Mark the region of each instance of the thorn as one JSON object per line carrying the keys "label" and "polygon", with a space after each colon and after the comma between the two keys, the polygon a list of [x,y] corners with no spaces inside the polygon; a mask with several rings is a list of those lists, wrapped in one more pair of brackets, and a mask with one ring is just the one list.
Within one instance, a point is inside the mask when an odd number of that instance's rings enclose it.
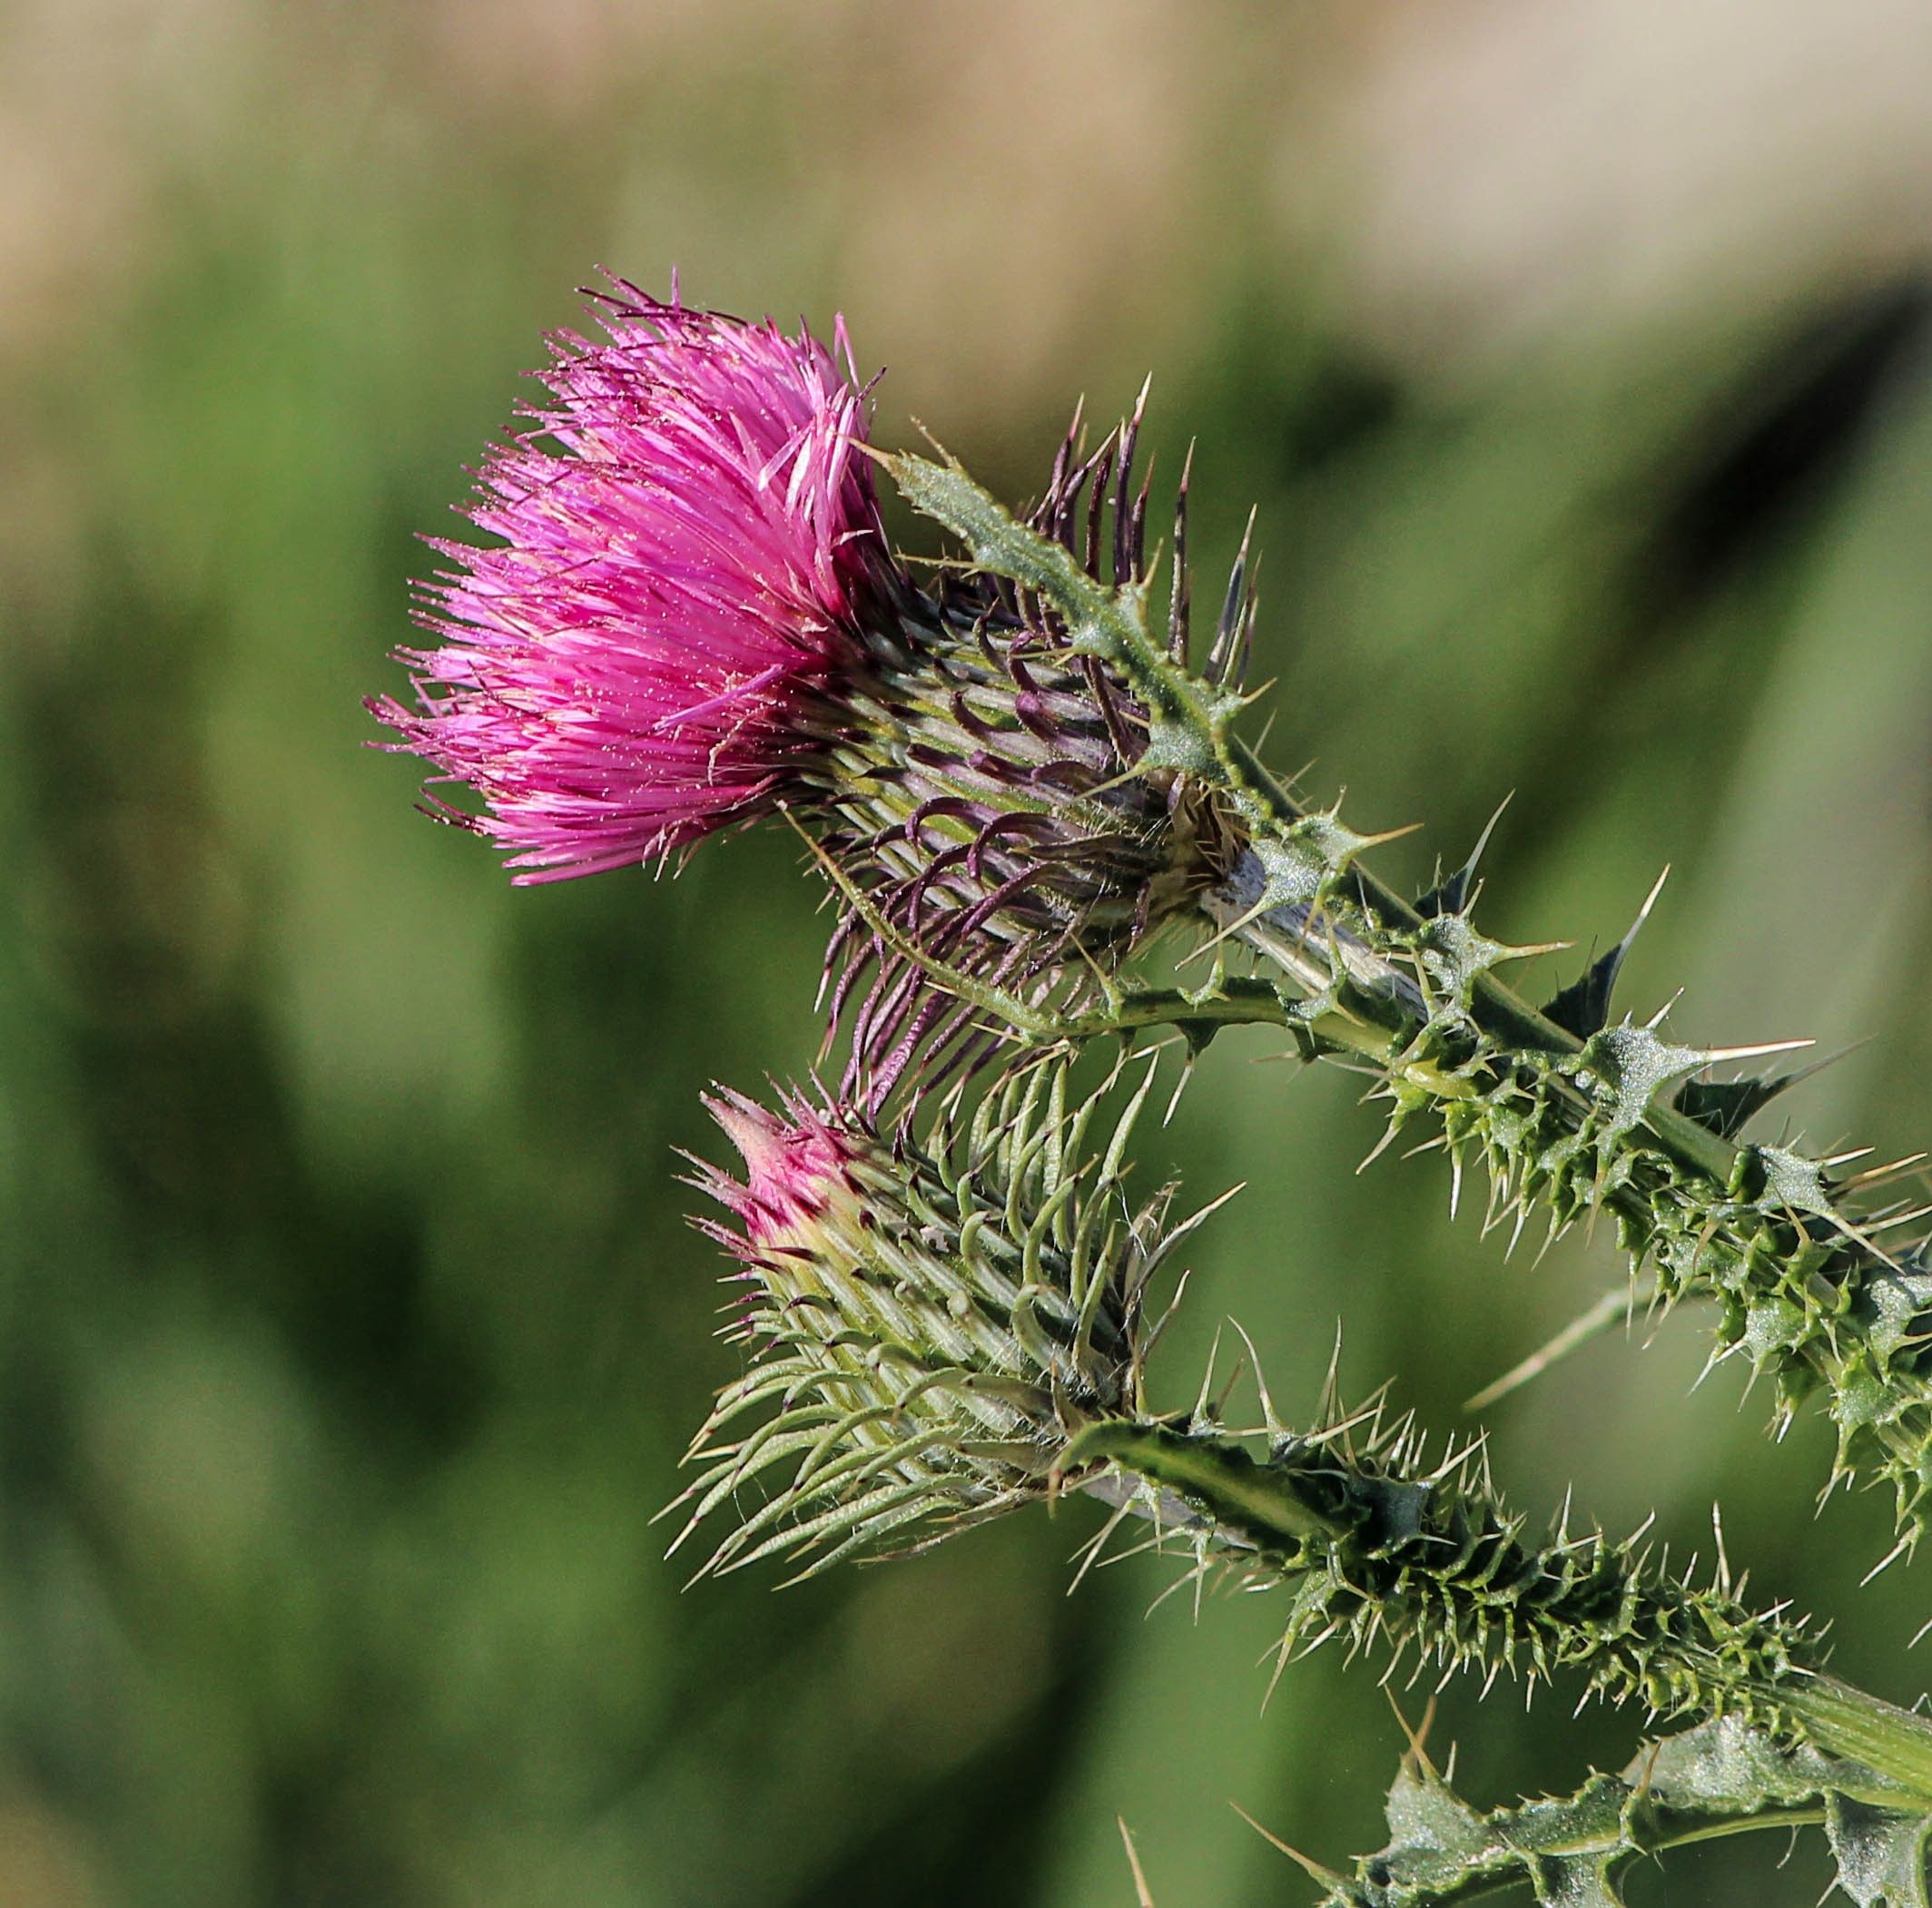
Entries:
{"label": "thorn", "polygon": [[1084,1543],[1075,1554],[1081,1559],[1066,1592],[1070,1598],[1102,1554],[1113,1533],[1133,1510],[1133,1501],[1129,1498],[1116,1508],[1099,1533]]}
{"label": "thorn", "polygon": [[1559,992],[1543,1009],[1545,1017],[1578,1038],[1587,1040],[1606,1025],[1615,983],[1628,952],[1651,913],[1671,872],[1668,864],[1660,875],[1627,931],[1612,948],[1589,966],[1579,979]]}
{"label": "thorn", "polygon": [[1504,1248],[1503,1255],[1506,1260],[1512,1257],[1524,1228],[1529,1213],[1527,1200],[1519,1198],[1516,1208],[1516,1215],[1510,1237]]}
{"label": "thorn", "polygon": [[1257,508],[1251,508],[1244,535],[1233,566],[1219,622],[1203,674],[1206,680],[1217,686],[1224,681],[1234,658],[1246,616],[1252,535],[1257,518]]}
{"label": "thorn", "polygon": [[1325,1427],[1340,1414],[1338,1375],[1339,1362],[1342,1352],[1342,1323],[1338,1317],[1327,1368],[1318,1393],[1316,1417],[1318,1424]]}
{"label": "thorn", "polygon": [[1720,1595],[1730,1595],[1732,1582],[1731,1570],[1724,1539],[1720,1506],[1714,1502],[1712,1506],[1712,1526],[1716,1554],[1715,1575],[1715,1586]]}
{"label": "thorn", "polygon": [[1229,1806],[1254,1830],[1278,1851],[1295,1862],[1314,1880],[1325,1887],[1333,1890],[1346,1885],[1345,1878],[1308,1857],[1267,1830],[1237,1804],[1230,1802]]}
{"label": "thorn", "polygon": [[1134,1839],[1123,1816],[1117,1815],[1117,1824],[1123,1842],[1136,1892],[1138,1908],[1155,1908],[1154,1900],[1136,1849]]}
{"label": "thorn", "polygon": [[1444,1779],[1426,1753],[1425,1743],[1435,1716],[1437,1705],[1435,1697],[1432,1695],[1426,1705],[1420,1726],[1412,1728],[1391,1692],[1385,1691],[1392,1711],[1407,1741],[1409,1756],[1431,1781],[1439,1783]]}
{"label": "thorn", "polygon": [[1893,1563],[1910,1550],[1913,1540],[1911,1533],[1900,1538],[1891,1549],[1872,1567],[1860,1580],[1860,1588],[1869,1585]]}
{"label": "thorn", "polygon": [[1576,946],[1572,940],[1553,940],[1546,942],[1514,946],[1503,945],[1495,958],[1500,961],[1511,961],[1527,959],[1570,951]]}
{"label": "thorn", "polygon": [[1932,1153],[1923,1152],[1906,1156],[1883,1166],[1871,1168],[1852,1176],[1847,1183],[1847,1190],[1870,1191],[1892,1178],[1910,1172],[1932,1158]]}
{"label": "thorn", "polygon": [[1265,896],[1247,910],[1230,919],[1209,938],[1191,949],[1176,962],[1177,969],[1181,969],[1221,946],[1276,908],[1279,903]]}
{"label": "thorn", "polygon": [[1912,1224],[1932,1216],[1932,1205],[1926,1205],[1900,1212],[1889,1217],[1868,1223],[1866,1230],[1872,1234],[1903,1224]]}
{"label": "thorn", "polygon": [[1190,439],[1176,495],[1175,508],[1175,538],[1169,624],[1169,658],[1184,670],[1188,665],[1191,607],[1191,583],[1187,547],[1188,499],[1196,442]]}
{"label": "thorn", "polygon": [[1421,831],[1426,824],[1420,821],[1400,826],[1360,838],[1350,853],[1350,859],[1375,848],[1412,835]]}
{"label": "thorn", "polygon": [[[1727,1047],[1699,1050],[1704,1065],[1763,1057],[1809,1048],[1817,1045],[1814,1038],[1798,1038],[1793,1039]],[[1855,1154],[1845,1156],[1853,1157],[1859,1156]]]}
{"label": "thorn", "polygon": [[1191,1081],[1197,1056],[1196,1051],[1190,1050],[1179,1067],[1175,1085],[1163,1114],[1161,1124],[1164,1128],[1170,1126],[1187,1087]]}
{"label": "thorn", "polygon": [[1482,831],[1471,852],[1460,870],[1423,896],[1416,903],[1416,911],[1425,919],[1464,912],[1470,900],[1478,867],[1497,826],[1513,797],[1513,791],[1505,795]]}
{"label": "thorn", "polygon": [[1217,1396],[1210,1403],[1211,1417],[1209,1421],[1217,1424],[1223,1421],[1225,1410],[1246,1367],[1247,1360],[1244,1357],[1237,1360],[1231,1370],[1228,1380]]}
{"label": "thorn", "polygon": [[1278,1435],[1283,1428],[1276,1417],[1264,1375],[1261,1362],[1249,1336],[1239,1322],[1230,1319],[1230,1323],[1242,1340],[1254,1371],[1257,1396],[1263,1411],[1265,1428],[1271,1440]]}
{"label": "thorn", "polygon": [[1115,485],[1112,505],[1113,526],[1112,578],[1116,588],[1126,584],[1134,573],[1130,509],[1129,499],[1133,460],[1151,386],[1151,370],[1144,380],[1130,416],[1119,431],[1119,454],[1115,473]]}
{"label": "thorn", "polygon": [[1210,1355],[1198,1398],[1191,1417],[1191,1423],[1198,1426],[1209,1422],[1208,1412],[1213,1388],[1215,1369],[1218,1360],[1223,1327],[1217,1324],[1210,1349]]}
{"label": "thorn", "polygon": [[1680,987],[1644,1024],[1646,1030],[1654,1032],[1661,1027],[1682,997],[1684,989]]}

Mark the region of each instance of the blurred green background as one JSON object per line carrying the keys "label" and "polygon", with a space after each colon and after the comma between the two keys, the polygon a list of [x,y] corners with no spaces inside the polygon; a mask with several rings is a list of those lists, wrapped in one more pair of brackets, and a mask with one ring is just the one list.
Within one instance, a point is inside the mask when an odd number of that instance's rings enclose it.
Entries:
{"label": "blurred green background", "polygon": [[[1485,0],[1467,5],[698,0],[10,0],[0,31],[0,1903],[31,1908],[1130,1903],[1115,1815],[1132,1824],[1160,1908],[1303,1901],[1307,1885],[1227,1804],[1330,1861],[1374,1845],[1402,1736],[1371,1668],[1310,1661],[1262,1706],[1267,1598],[1147,1609],[1170,1569],[1130,1560],[1063,1596],[1088,1510],[1019,1518],[932,1555],[777,1594],[757,1571],[685,1594],[649,1517],[676,1490],[675,1459],[738,1354],[713,1339],[715,1254],[684,1225],[674,1146],[718,1151],[695,1093],[809,1066],[822,923],[793,845],[773,831],[711,844],[676,883],[616,876],[513,893],[487,851],[413,815],[411,764],[369,752],[362,693],[398,686],[409,578],[596,264],[736,310],[848,320],[890,441],[921,420],[1016,501],[1035,488],[1075,395],[1110,415],[1152,369],[1161,467],[1193,436],[1204,595],[1257,502],[1271,752],[1370,824],[1427,823],[1386,865],[1420,877],[1514,790],[1490,861],[1490,926],[1516,939],[1613,938],[1665,861],[1677,870],[1627,982],[1690,1038],[1868,1040],[1792,1102],[1806,1136],[1906,1150],[1932,1134],[1932,390],[1927,379],[1932,216],[1932,15],[1913,0]],[[1310,1401],[1339,1319],[1354,1391],[1385,1378],[1434,1424],[1618,1276],[1607,1240],[1501,1264],[1429,1157],[1352,1172],[1377,1129],[1346,1074],[1296,1075],[1227,1039],[1142,1160],[1203,1196],[1249,1182],[1199,1244],[1188,1333],[1163,1356],[1178,1402],[1224,1313],[1249,1328],[1285,1404]],[[1813,1421],[1774,1449],[1729,1369],[1690,1395],[1707,1340],[1687,1313],[1644,1342],[1609,1339],[1491,1414],[1499,1476],[1525,1507],[1579,1506],[1708,1551],[1711,1499],[1756,1586],[1837,1614],[1838,1667],[1899,1700],[1919,1690],[1927,1567],[1858,1584],[1888,1539],[1882,1503],[1812,1504],[1828,1442]],[[1628,1754],[1637,1719],[1455,1690],[1435,1726],[1479,1799],[1567,1784]],[[1812,1903],[1828,1871],[1779,1844],[1640,1877],[1633,1899]]]}

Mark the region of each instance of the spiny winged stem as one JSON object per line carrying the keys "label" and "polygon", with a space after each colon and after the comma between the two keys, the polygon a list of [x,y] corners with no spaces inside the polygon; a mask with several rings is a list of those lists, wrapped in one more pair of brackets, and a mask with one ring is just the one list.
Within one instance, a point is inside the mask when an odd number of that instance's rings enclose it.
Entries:
{"label": "spiny winged stem", "polygon": [[[1207,1525],[1207,1556],[1252,1580],[1276,1579],[1291,1588],[1294,1608],[1280,1648],[1282,1661],[1333,1635],[1358,1647],[1380,1637],[1444,1670],[1517,1671],[1534,1680],[1568,1667],[1610,1701],[1641,1700],[1657,1715],[1730,1715],[1864,1763],[1932,1810],[1932,1725],[1818,1672],[1809,1631],[1777,1610],[1750,1611],[1721,1569],[1708,1588],[1675,1578],[1650,1550],[1561,1527],[1544,1545],[1525,1540],[1525,1522],[1501,1505],[1473,1445],[1430,1468],[1406,1423],[1385,1433],[1371,1419],[1366,1450],[1351,1449],[1346,1418],[1310,1432],[1274,1431],[1258,1457],[1244,1441],[1169,1421],[1138,1420],[1092,1424],[1070,1442],[1064,1462],[1071,1471],[1100,1461],[1178,1500]],[[1141,1504],[1143,1515],[1176,1520],[1158,1500]]]}
{"label": "spiny winged stem", "polygon": [[[1737,1141],[1746,1119],[1791,1077],[1718,1083],[1702,1077],[1713,1061],[1777,1049],[1701,1050],[1669,1045],[1651,1024],[1609,1023],[1609,994],[1629,938],[1540,1010],[1509,988],[1494,970],[1523,953],[1482,935],[1470,916],[1474,862],[1413,906],[1379,882],[1359,859],[1375,841],[1296,802],[1235,731],[1244,695],[1187,667],[1184,640],[1157,642],[1148,626],[1146,576],[1114,587],[1099,580],[1063,546],[1017,522],[955,465],[901,454],[883,460],[906,499],[962,540],[976,566],[1028,593],[1063,626],[1068,649],[1112,669],[1147,713],[1140,772],[1172,771],[1211,797],[1234,851],[1198,904],[1217,942],[1244,944],[1274,975],[1275,1000],[1224,997],[1211,1012],[1177,1003],[1175,1018],[1198,1043],[1249,1006],[1255,1018],[1289,1025],[1306,1055],[1346,1054],[1381,1074],[1392,1136],[1422,1113],[1434,1113],[1457,1175],[1473,1150],[1491,1177],[1491,1219],[1542,1212],[1552,1236],[1600,1208],[1612,1214],[1634,1270],[1651,1267],[1658,1303],[1703,1296],[1719,1301],[1718,1356],[1742,1354],[1778,1380],[1780,1426],[1809,1392],[1823,1387],[1839,1436],[1833,1484],[1861,1468],[1892,1483],[1904,1550],[1917,1539],[1932,1477],[1932,1267],[1924,1246],[1894,1255],[1878,1235],[1926,1216],[1924,1211],[1858,1209],[1898,1167],[1837,1180],[1831,1166],[1787,1150]],[[1093,1032],[1091,1014],[1069,1034]]]}
{"label": "spiny winged stem", "polygon": [[1595,1775],[1571,1795],[1482,1813],[1462,1798],[1416,1743],[1387,1799],[1389,1843],[1345,1878],[1297,1856],[1326,1890],[1323,1908],[1445,1908],[1526,1885],[1544,1908],[1602,1908],[1622,1900],[1619,1878],[1641,1861],[1687,1844],[1757,1829],[1825,1828],[1841,1890],[1860,1908],[1926,1908],[1925,1854],[1932,1820],[1922,1797],[1859,1764],[1806,1746],[1782,1746],[1735,1717],[1724,1717],[1642,1746],[1620,1775]]}
{"label": "spiny winged stem", "polygon": [[926,1543],[1028,1501],[1084,1492],[1115,1507],[1088,1560],[1134,1520],[1156,1548],[1181,1547],[1198,1583],[1222,1572],[1288,1596],[1278,1664],[1326,1641],[1386,1646],[1415,1673],[1508,1675],[1535,1682],[1566,1669],[1602,1697],[1664,1715],[1725,1716],[1859,1760],[1932,1805],[1932,1726],[1820,1675],[1809,1629],[1779,1609],[1751,1609],[1721,1561],[1711,1582],[1695,1586],[1648,1549],[1564,1526],[1537,1543],[1494,1494],[1477,1442],[1429,1464],[1412,1424],[1326,1404],[1311,1431],[1284,1430],[1261,1388],[1266,1426],[1251,1437],[1227,1432],[1205,1387],[1192,1411],[1157,1413],[1146,1399],[1146,1362],[1161,1327],[1144,1316],[1149,1279],[1198,1219],[1169,1226],[1165,1194],[1133,1210],[1120,1192],[1132,1121],[1155,1083],[1150,1066],[1099,1156],[1080,1150],[1102,1095],[1070,1098],[1065,1065],[1047,1062],[1010,1076],[967,1121],[955,1094],[923,1146],[903,1134],[890,1146],[852,1109],[789,1099],[778,1115],[731,1095],[713,1106],[747,1163],[743,1185],[706,1167],[699,1179],[739,1220],[713,1229],[741,1261],[747,1301],[733,1329],[755,1352],[698,1437],[686,1530],[733,1503],[741,1517],[703,1569],[718,1571],[786,1554],[815,1571],[851,1553]]}

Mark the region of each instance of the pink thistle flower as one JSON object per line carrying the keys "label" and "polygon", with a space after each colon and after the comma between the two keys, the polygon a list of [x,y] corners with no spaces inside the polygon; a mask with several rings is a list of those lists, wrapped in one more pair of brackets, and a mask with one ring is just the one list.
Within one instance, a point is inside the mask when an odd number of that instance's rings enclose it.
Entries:
{"label": "pink thistle flower", "polygon": [[840,731],[840,682],[863,669],[863,625],[893,588],[865,445],[867,413],[841,320],[833,334],[840,359],[809,335],[683,308],[613,278],[602,317],[605,342],[558,333],[542,379],[557,403],[524,410],[532,427],[488,452],[468,516],[501,543],[489,548],[431,540],[456,566],[422,586],[419,620],[442,645],[398,653],[415,673],[418,709],[380,697],[367,705],[410,749],[482,798],[481,814],[435,802],[439,813],[499,843],[521,883],[588,873],[668,856],[719,827],[767,811],[808,779],[815,759]]}

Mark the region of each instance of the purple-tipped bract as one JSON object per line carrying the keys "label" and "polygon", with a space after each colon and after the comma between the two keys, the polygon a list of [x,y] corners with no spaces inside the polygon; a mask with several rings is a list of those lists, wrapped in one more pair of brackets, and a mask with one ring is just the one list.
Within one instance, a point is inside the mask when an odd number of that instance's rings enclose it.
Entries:
{"label": "purple-tipped bract", "polygon": [[487,454],[468,517],[501,542],[487,548],[435,539],[432,546],[456,566],[422,587],[419,619],[441,646],[399,653],[414,673],[419,708],[371,698],[370,709],[440,774],[477,791],[483,811],[437,809],[507,849],[518,881],[545,880],[650,861],[776,803],[837,730],[840,678],[862,664],[861,625],[889,572],[865,444],[867,411],[841,324],[833,334],[843,364],[811,336],[683,308],[614,279],[602,312],[603,342],[559,333],[542,378],[557,403],[527,411],[531,426]]}
{"label": "purple-tipped bract", "polygon": [[742,1258],[755,1259],[761,1250],[809,1226],[824,1210],[844,1181],[846,1168],[857,1144],[830,1109],[823,1113],[799,1094],[785,1094],[777,1115],[741,1094],[722,1087],[703,1103],[742,1156],[746,1175],[742,1184],[708,1166],[701,1166],[703,1186],[739,1219],[743,1234],[718,1226],[706,1227]]}

